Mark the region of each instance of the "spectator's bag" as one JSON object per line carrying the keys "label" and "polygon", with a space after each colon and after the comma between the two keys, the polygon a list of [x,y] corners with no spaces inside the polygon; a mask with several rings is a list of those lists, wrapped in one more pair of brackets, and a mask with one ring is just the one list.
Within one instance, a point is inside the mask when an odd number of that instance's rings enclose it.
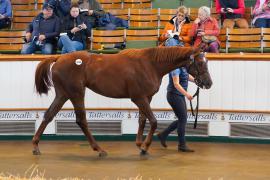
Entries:
{"label": "spectator's bag", "polygon": [[217,41],[217,37],[216,36],[208,35],[204,35],[203,37],[202,35],[202,40],[203,42],[208,44],[213,42],[216,41]]}
{"label": "spectator's bag", "polygon": [[9,18],[5,18],[0,20],[1,22],[0,23],[2,27],[0,27],[1,28],[3,28],[10,27],[11,23],[11,19]]}

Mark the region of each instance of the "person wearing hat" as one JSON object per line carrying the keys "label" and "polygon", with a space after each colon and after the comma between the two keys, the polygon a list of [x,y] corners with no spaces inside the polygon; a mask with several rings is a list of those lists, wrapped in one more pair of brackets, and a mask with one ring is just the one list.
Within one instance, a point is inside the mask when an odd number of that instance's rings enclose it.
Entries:
{"label": "person wearing hat", "polygon": [[12,9],[10,0],[0,0],[0,29],[3,28],[8,27],[10,25],[12,14]]}
{"label": "person wearing hat", "polygon": [[60,21],[59,19],[53,12],[54,7],[51,5],[47,3],[45,3],[42,8],[42,12],[35,17],[26,30],[26,34],[25,39],[26,43],[23,47],[21,53],[24,54],[31,54],[36,52],[34,51],[41,50],[42,55],[43,54],[52,54],[56,40],[60,33]]}

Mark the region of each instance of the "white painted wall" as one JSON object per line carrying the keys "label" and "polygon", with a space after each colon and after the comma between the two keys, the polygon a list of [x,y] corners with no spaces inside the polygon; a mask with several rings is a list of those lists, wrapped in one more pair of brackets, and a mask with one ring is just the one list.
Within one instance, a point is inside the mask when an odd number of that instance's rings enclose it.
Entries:
{"label": "white painted wall", "polygon": [[[219,109],[242,110],[270,110],[270,62],[262,61],[209,61],[209,68],[214,84],[210,90],[202,90],[200,96],[200,108],[205,109]],[[0,100],[0,108],[48,108],[54,97],[54,91],[50,91],[49,96],[44,95],[41,97],[36,94],[34,88],[34,76],[36,67],[39,62],[0,62],[0,83],[1,87]],[[113,99],[104,97],[87,90],[85,102],[87,108],[135,108],[135,107],[130,100],[122,99]],[[166,88],[168,81],[168,77],[165,76],[159,91],[154,97],[151,104],[152,108],[170,108],[166,100]],[[190,84],[189,91],[193,93],[195,92],[196,88],[193,84]],[[67,102],[64,107],[72,107],[70,102]]]}

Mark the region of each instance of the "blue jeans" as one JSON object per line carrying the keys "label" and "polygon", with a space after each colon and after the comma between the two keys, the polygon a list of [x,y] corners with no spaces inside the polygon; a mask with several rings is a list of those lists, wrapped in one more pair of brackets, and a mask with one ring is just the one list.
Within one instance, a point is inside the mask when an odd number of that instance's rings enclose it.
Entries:
{"label": "blue jeans", "polygon": [[174,94],[176,93],[167,92],[167,99],[168,103],[169,103],[178,119],[178,120],[172,122],[165,130],[161,132],[162,137],[166,138],[169,134],[177,128],[178,140],[178,145],[180,146],[184,146],[186,145],[185,136],[185,129],[187,121],[187,111],[185,97],[180,95]]}
{"label": "blue jeans", "polygon": [[183,42],[173,38],[168,38],[165,42],[165,46],[184,46],[184,43]]}
{"label": "blue jeans", "polygon": [[270,19],[263,18],[259,18],[255,21],[254,26],[257,28],[261,28],[261,27],[265,28],[269,28],[270,26]]}
{"label": "blue jeans", "polygon": [[21,54],[31,54],[38,50],[41,50],[42,54],[52,54],[53,50],[53,45],[50,43],[46,43],[41,46],[36,45],[36,43],[34,42],[29,42],[31,43],[24,44],[22,50],[21,49]]}
{"label": "blue jeans", "polygon": [[66,35],[62,35],[59,40],[58,43],[58,47],[63,49],[62,50],[61,54],[62,53],[63,54],[76,51],[83,50],[84,48],[84,47],[83,43],[82,43],[78,41],[73,41]]}

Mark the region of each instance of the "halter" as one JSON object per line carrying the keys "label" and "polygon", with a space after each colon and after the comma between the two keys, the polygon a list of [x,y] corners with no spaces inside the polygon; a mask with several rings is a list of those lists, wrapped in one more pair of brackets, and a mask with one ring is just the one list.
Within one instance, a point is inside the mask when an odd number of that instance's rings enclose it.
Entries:
{"label": "halter", "polygon": [[[188,70],[191,65],[197,63],[195,61],[195,57],[193,53],[191,56],[190,54],[190,63],[187,68]],[[203,56],[203,58],[206,63],[207,64],[208,64],[208,60],[205,58],[205,54],[207,53],[201,53],[196,56]],[[200,84],[202,82],[200,80],[196,79],[196,77],[194,77],[195,79],[194,80],[196,84]],[[199,69],[198,66],[195,65],[195,67],[197,74],[199,73]]]}

